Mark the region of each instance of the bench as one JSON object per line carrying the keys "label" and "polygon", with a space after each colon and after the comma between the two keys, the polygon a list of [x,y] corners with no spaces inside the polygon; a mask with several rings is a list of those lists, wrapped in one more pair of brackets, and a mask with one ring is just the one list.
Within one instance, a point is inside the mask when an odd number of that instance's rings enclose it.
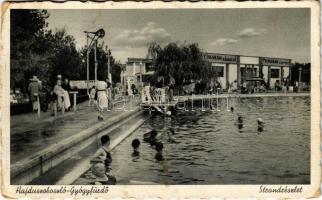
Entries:
{"label": "bench", "polygon": [[73,94],[73,109],[75,113],[77,109],[76,110],[77,101],[77,97],[78,91],[70,91],[69,94]]}

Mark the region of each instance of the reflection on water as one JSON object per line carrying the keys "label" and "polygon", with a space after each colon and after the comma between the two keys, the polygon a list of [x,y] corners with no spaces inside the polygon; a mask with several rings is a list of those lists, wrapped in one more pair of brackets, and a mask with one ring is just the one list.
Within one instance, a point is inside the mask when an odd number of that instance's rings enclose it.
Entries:
{"label": "reflection on water", "polygon": [[[310,97],[303,97],[270,97],[268,98],[254,98],[230,99],[229,106],[234,106],[234,112],[227,112],[225,99],[220,102],[219,112],[206,111],[202,112],[200,108],[195,108],[194,112],[179,112],[174,116],[169,117],[159,116],[154,116],[124,141],[112,152],[113,160],[111,174],[117,178],[119,184],[129,184],[136,181],[163,184],[285,184],[310,184]],[[159,139],[165,144],[163,153],[164,161],[155,161],[156,151],[148,144],[143,142],[143,134],[154,127],[159,133]],[[135,138],[141,139],[140,153],[139,157],[132,157],[131,141]],[[175,130],[176,144],[169,144],[167,132],[171,126]],[[264,131],[258,134],[256,119],[260,117],[264,122]],[[238,115],[243,117],[243,128],[239,129],[236,125]]]}

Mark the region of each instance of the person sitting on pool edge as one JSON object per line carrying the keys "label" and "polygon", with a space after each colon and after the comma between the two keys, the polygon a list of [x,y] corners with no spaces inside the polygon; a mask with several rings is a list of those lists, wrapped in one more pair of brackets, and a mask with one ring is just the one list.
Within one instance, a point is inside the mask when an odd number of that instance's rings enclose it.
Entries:
{"label": "person sitting on pool edge", "polygon": [[147,133],[145,133],[143,137],[144,137],[144,141],[147,142],[149,142],[151,146],[154,146],[156,144],[157,140],[156,135],[157,137],[158,133],[154,128],[153,130]]}
{"label": "person sitting on pool edge", "polygon": [[258,130],[257,128],[258,132],[262,132],[264,127],[264,124],[262,118],[258,118],[257,120],[258,126]]}
{"label": "person sitting on pool edge", "polygon": [[163,157],[162,153],[163,147],[163,146],[162,142],[157,142],[155,146],[157,146],[155,148],[157,152],[155,156],[155,158],[157,161],[161,161],[164,160]]}
{"label": "person sitting on pool edge", "polygon": [[116,183],[116,178],[107,174],[106,173],[106,168],[104,164],[102,163],[97,163],[93,165],[92,170],[92,171],[95,176],[95,178],[91,184],[96,185],[115,185]]}
{"label": "person sitting on pool edge", "polygon": [[93,161],[97,161],[96,159],[98,159],[98,161],[101,161],[105,164],[106,169],[109,170],[109,167],[112,161],[112,159],[111,155],[109,151],[110,151],[109,144],[110,146],[110,137],[107,135],[103,135],[100,140],[101,140],[101,147],[96,153],[94,157],[95,158]]}
{"label": "person sitting on pool edge", "polygon": [[132,142],[133,151],[132,156],[135,157],[139,156],[140,152],[139,151],[140,141],[138,139],[134,139]]}

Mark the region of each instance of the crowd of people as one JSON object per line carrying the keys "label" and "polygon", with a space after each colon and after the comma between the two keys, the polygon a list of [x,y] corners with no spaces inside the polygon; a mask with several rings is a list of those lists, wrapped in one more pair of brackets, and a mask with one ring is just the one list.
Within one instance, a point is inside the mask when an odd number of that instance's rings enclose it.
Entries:
{"label": "crowd of people", "polygon": [[173,101],[175,85],[175,79],[170,75],[169,74],[166,78],[162,76],[157,77],[155,85],[153,87],[150,83],[146,83],[142,89],[141,98],[142,96],[142,102],[152,102],[150,101],[164,102],[169,101],[169,102]]}
{"label": "crowd of people", "polygon": [[[202,95],[211,94],[222,93],[225,91],[229,93],[240,93],[244,94],[249,93],[267,93],[270,89],[268,85],[265,81],[261,80],[256,80],[242,81],[239,85],[237,80],[227,84],[226,90],[220,80],[216,80],[212,80],[209,82],[203,81],[205,80],[190,81],[184,84],[183,86],[177,87],[180,94],[190,94],[188,95],[194,94],[198,95],[199,94],[204,94]],[[274,84],[273,91],[277,93],[278,92],[299,92],[299,82],[295,81],[293,85],[287,79],[282,81],[276,80]],[[303,91],[309,91],[309,84],[303,82],[301,87]]]}
{"label": "crowd of people", "polygon": [[[54,114],[54,110],[68,112],[72,109],[73,105],[73,99],[70,92],[74,90],[71,87],[70,82],[68,78],[63,79],[62,75],[57,75],[57,78],[55,84],[52,88],[44,88],[41,81],[35,76],[32,77],[28,86],[28,93],[30,101],[32,104],[33,112],[37,112],[39,108],[44,111],[51,109],[53,116]],[[89,105],[97,105],[99,113],[101,113],[104,109],[108,109],[112,94],[111,89],[111,83],[107,80],[100,80],[96,81],[94,86],[89,90]],[[99,119],[103,119],[102,114],[100,114]],[[114,90],[119,90],[116,86]]]}
{"label": "crowd of people", "polygon": [[42,82],[36,77],[38,76],[32,76],[34,77],[30,79],[30,82],[28,86],[28,90],[29,98],[32,104],[33,112],[37,112],[37,110],[42,108],[45,112],[50,107],[52,111],[52,115],[54,115],[54,108],[58,111],[64,110],[66,112],[70,111],[72,107],[72,103],[71,100],[69,92],[71,91],[71,89],[68,78],[65,78],[63,83],[62,77],[61,75],[57,75],[56,83],[54,87],[50,89],[44,88],[43,89]]}
{"label": "crowd of people", "polygon": [[[128,85],[126,86],[131,88],[132,94],[140,94],[143,102],[149,102],[153,101],[162,102],[173,101],[174,93],[175,89],[177,94],[213,94],[222,93],[225,91],[229,93],[266,93],[269,87],[266,82],[262,80],[248,81],[243,81],[239,84],[236,80],[226,85],[225,90],[219,78],[207,82],[203,80],[191,81],[182,85],[176,85],[176,80],[170,74],[165,77],[163,76],[157,76],[154,86],[149,83],[142,83],[143,87],[138,87],[134,84]],[[37,112],[40,103],[45,112],[50,107],[53,115],[54,108],[56,105],[57,111],[63,110],[67,112],[71,110],[73,103],[73,99],[70,95],[71,87],[68,78],[57,75],[56,85],[52,88],[46,89],[46,94],[42,95],[44,89],[40,80],[35,76],[31,78],[28,88],[29,98],[32,104],[33,112]],[[88,93],[89,99],[89,105],[97,105],[99,113],[98,120],[104,120],[102,113],[104,109],[108,110],[112,96],[120,93],[124,94],[119,87],[115,86],[112,91],[111,84],[107,78],[106,80],[97,80]],[[280,80],[276,80],[274,86],[274,92],[298,92],[300,87],[299,82],[295,81],[292,86],[287,79],[280,82]],[[309,84],[302,83],[301,88],[304,90],[309,90]]]}

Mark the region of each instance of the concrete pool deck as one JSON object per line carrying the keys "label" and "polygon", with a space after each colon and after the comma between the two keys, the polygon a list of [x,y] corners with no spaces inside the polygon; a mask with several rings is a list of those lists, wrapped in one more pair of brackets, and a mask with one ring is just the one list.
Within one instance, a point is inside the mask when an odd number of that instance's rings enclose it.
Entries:
{"label": "concrete pool deck", "polygon": [[[105,111],[103,114],[105,118],[102,122],[97,119],[98,113],[96,107],[88,107],[86,102],[78,106],[78,109],[75,114],[69,113],[57,118],[51,117],[50,114],[42,119],[38,120],[34,113],[28,114],[12,116],[11,121],[10,145],[11,155],[11,184],[26,184],[70,157],[87,146],[95,140],[97,140],[97,133],[107,129],[113,130],[121,123],[140,111],[137,105],[137,101],[129,99],[129,100],[116,106],[112,111]],[[124,105],[128,108],[126,112],[121,109]]]}

